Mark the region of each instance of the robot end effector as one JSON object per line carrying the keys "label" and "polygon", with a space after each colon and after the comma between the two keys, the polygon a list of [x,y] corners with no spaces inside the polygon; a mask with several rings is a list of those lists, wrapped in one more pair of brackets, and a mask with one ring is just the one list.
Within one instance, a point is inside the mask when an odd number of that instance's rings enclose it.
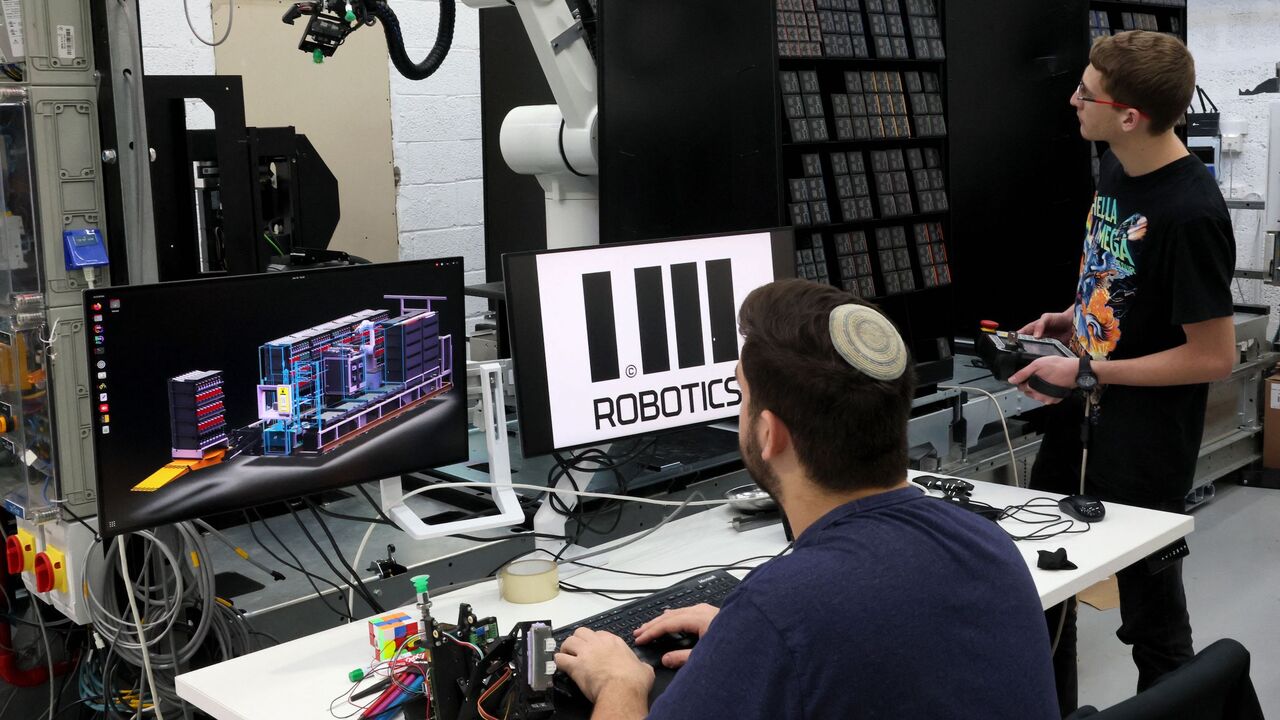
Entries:
{"label": "robot end effector", "polygon": [[425,79],[437,70],[449,51],[453,39],[455,8],[454,0],[440,0],[440,16],[435,44],[423,61],[415,63],[408,57],[397,16],[385,0],[316,0],[312,2],[298,2],[291,5],[282,18],[283,23],[293,25],[299,17],[310,16],[298,49],[312,54],[315,62],[320,63],[326,57],[332,57],[350,34],[363,26],[370,26],[381,21],[391,61],[400,73],[411,80]]}

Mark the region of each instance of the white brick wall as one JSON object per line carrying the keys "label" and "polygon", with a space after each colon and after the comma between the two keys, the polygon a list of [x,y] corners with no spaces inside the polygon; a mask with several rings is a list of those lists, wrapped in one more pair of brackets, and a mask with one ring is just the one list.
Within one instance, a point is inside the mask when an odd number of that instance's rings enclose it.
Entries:
{"label": "white brick wall", "polygon": [[[204,75],[216,72],[213,49],[199,42],[192,34],[184,18],[182,3],[171,0],[138,0],[144,58],[144,71],[151,75]],[[212,23],[207,4],[192,1],[192,23],[201,36],[208,40],[216,39],[212,33]],[[189,127],[213,128],[212,113],[201,103],[188,103]]]}
{"label": "white brick wall", "polygon": [[[453,49],[436,75],[420,83],[406,80],[391,70],[394,158],[402,173],[398,201],[401,259],[451,255],[464,256],[468,284],[484,281],[482,173],[480,131],[478,12],[458,3]],[[1224,113],[1245,117],[1251,125],[1242,155],[1224,159],[1222,170],[1224,193],[1238,198],[1265,193],[1266,144],[1269,103],[1280,101],[1280,94],[1240,97],[1237,92],[1273,76],[1280,53],[1274,30],[1280,26],[1280,3],[1275,0],[1189,0],[1189,44],[1197,59],[1199,81]],[[182,17],[182,4],[176,0],[140,0],[147,71],[153,73],[213,73],[213,51],[193,39]],[[393,5],[400,19],[410,58],[422,59],[434,40],[439,7],[434,0],[397,0]],[[1234,211],[1240,267],[1262,267],[1262,244],[1257,235],[1258,212]],[[1237,298],[1276,306],[1280,299],[1280,289],[1249,280],[1237,283]],[[192,11],[198,30],[208,38],[211,31],[207,8]],[[473,301],[468,310],[478,312],[483,304]],[[201,0],[191,0],[192,8],[200,8]]]}
{"label": "white brick wall", "polygon": [[[1280,42],[1276,42],[1275,31],[1280,25],[1280,3],[1275,0],[1189,0],[1188,43],[1197,61],[1198,82],[1224,114],[1242,117],[1250,123],[1242,154],[1224,156],[1219,175],[1224,195],[1240,199],[1265,197],[1267,152],[1270,104],[1280,102],[1280,93],[1240,97],[1238,90],[1251,89],[1264,80],[1275,76],[1276,63],[1280,61]],[[1265,236],[1258,233],[1262,212],[1236,210],[1231,212],[1235,221],[1238,267],[1262,268]],[[1280,299],[1280,289],[1258,281],[1240,280],[1235,289],[1237,300],[1269,304],[1272,308],[1271,333],[1277,328],[1276,307]]]}
{"label": "white brick wall", "polygon": [[[484,267],[478,11],[456,3],[454,40],[447,58],[436,73],[424,81],[408,81],[392,68],[391,78],[394,157],[401,174],[398,202],[401,259],[462,255],[468,284],[485,282]],[[400,0],[391,4],[399,17],[409,58],[418,62],[426,56],[436,37],[439,5],[433,0]],[[484,311],[485,303],[473,299],[468,302],[469,316]]]}

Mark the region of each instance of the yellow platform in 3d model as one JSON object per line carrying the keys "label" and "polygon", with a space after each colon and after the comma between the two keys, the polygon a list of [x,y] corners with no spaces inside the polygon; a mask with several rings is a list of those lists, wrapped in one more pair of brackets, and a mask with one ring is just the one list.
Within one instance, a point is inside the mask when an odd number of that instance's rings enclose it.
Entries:
{"label": "yellow platform in 3d model", "polygon": [[132,488],[133,492],[152,492],[191,472],[220,463],[227,453],[227,449],[223,447],[210,450],[200,459],[175,459]]}

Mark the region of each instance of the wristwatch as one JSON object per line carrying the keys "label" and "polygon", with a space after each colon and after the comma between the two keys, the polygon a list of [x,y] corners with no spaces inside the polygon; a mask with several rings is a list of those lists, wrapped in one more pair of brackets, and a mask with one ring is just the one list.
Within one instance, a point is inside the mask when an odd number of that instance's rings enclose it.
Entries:
{"label": "wristwatch", "polygon": [[1097,377],[1093,372],[1091,366],[1091,358],[1087,353],[1080,358],[1078,374],[1076,380],[1076,386],[1080,389],[1086,392],[1091,392],[1097,387],[1098,383]]}

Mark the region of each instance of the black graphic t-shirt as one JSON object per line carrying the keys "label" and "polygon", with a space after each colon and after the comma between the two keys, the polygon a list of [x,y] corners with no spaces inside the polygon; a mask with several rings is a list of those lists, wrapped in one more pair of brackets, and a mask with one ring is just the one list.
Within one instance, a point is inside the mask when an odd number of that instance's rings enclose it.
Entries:
{"label": "black graphic t-shirt", "polygon": [[[1229,212],[1213,178],[1199,159],[1189,155],[1141,177],[1128,177],[1117,159],[1109,151],[1102,159],[1098,189],[1088,216],[1070,345],[1079,354],[1089,353],[1094,360],[1140,358],[1185,344],[1182,326],[1234,314],[1230,283],[1235,264],[1235,246]],[[1164,387],[1105,386],[1096,395],[1087,472],[1090,491],[1134,504],[1152,504],[1179,498],[1190,490],[1201,440],[1208,385],[1198,384]],[[1032,476],[1036,486],[1065,493],[1078,492],[1081,453],[1080,428],[1084,410],[1078,398],[1055,406]]]}

